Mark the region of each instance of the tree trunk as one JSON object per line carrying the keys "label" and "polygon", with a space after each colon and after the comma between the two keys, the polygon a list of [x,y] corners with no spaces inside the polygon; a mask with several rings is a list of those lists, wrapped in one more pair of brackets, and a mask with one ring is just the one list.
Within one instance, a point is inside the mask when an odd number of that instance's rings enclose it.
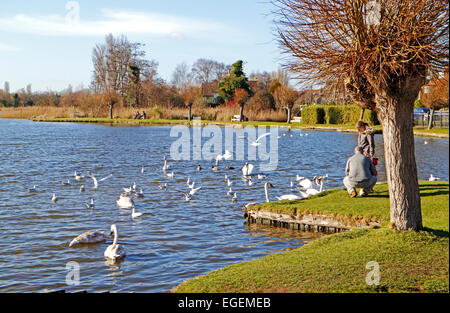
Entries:
{"label": "tree trunk", "polygon": [[412,116],[413,106],[411,100],[412,96],[408,95],[390,96],[385,94],[381,95],[377,95],[377,102],[378,114],[383,128],[383,132],[385,159],[386,172],[389,189],[390,207],[390,220],[397,230],[405,230],[409,229],[418,230],[422,229],[422,225],[421,206],[416,165],[415,154]]}
{"label": "tree trunk", "polygon": [[428,130],[432,129],[433,128],[433,124],[434,112],[435,111],[434,108],[430,108],[429,118],[428,125]]}
{"label": "tree trunk", "polygon": [[109,107],[110,114],[109,112],[110,119],[113,119],[113,109],[114,103],[112,100],[110,103],[110,109]]}
{"label": "tree trunk", "polygon": [[364,116],[365,110],[363,107],[361,110],[361,112],[359,120],[362,121]]}
{"label": "tree trunk", "polygon": [[189,104],[188,109],[189,107],[188,114],[188,120],[191,121],[192,117],[191,113],[192,109],[192,104]]}
{"label": "tree trunk", "polygon": [[243,119],[243,115],[244,105],[241,105],[240,108],[240,120],[242,123]]}
{"label": "tree trunk", "polygon": [[287,123],[290,124],[291,120],[291,108],[288,107],[287,110],[287,116],[288,114],[287,119]]}

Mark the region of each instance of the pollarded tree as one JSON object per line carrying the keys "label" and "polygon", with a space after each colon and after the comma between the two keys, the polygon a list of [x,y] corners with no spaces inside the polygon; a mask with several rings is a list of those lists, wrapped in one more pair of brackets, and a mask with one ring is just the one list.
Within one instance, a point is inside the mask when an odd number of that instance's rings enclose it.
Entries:
{"label": "pollarded tree", "polygon": [[243,114],[244,106],[247,101],[249,97],[249,95],[248,91],[243,88],[236,88],[234,91],[234,100],[240,107],[240,121],[243,121]]}
{"label": "pollarded tree", "polygon": [[449,74],[447,70],[442,77],[438,77],[432,80],[426,87],[422,89],[421,94],[421,102],[425,108],[431,109],[430,110],[428,125],[428,129],[433,128],[434,111],[449,106]]}
{"label": "pollarded tree", "polygon": [[342,80],[354,101],[363,108],[376,111],[383,128],[386,171],[389,188],[391,223],[399,230],[413,229],[418,230],[422,228],[421,208],[414,145],[412,114],[414,102],[426,80],[428,70],[434,70],[448,64],[448,1],[430,0],[382,0],[376,1],[358,0],[272,0],[277,8],[278,17],[277,26],[281,46],[292,62],[287,62],[286,68],[297,74],[297,79],[316,82],[332,79]]}
{"label": "pollarded tree", "polygon": [[280,103],[282,108],[284,108],[287,112],[287,123],[289,124],[291,121],[291,113],[295,103],[298,98],[298,92],[288,86],[282,85],[275,90],[275,92]]}
{"label": "pollarded tree", "polygon": [[192,117],[192,106],[196,100],[201,94],[201,89],[198,87],[192,86],[188,86],[183,89],[180,95],[183,100],[184,104],[188,107],[188,120],[191,121]]}

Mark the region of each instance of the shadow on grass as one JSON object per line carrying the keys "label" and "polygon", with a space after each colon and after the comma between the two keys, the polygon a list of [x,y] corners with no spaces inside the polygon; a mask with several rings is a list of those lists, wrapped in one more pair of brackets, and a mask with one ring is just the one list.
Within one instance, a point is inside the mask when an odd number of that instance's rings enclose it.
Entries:
{"label": "shadow on grass", "polygon": [[427,232],[431,233],[436,236],[439,237],[444,237],[449,238],[449,232],[447,231],[437,229],[433,229],[426,227],[424,227],[423,230]]}
{"label": "shadow on grass", "polygon": [[443,191],[429,192],[421,192],[420,195],[422,197],[435,196],[444,195],[448,195],[449,193],[448,189],[447,191]]}

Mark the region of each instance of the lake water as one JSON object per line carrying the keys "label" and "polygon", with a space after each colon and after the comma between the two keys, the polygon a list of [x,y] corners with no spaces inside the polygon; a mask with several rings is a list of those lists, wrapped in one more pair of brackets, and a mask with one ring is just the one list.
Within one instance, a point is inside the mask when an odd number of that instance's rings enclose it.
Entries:
{"label": "lake water", "polygon": [[[131,127],[85,124],[55,123],[38,123],[22,120],[0,120],[0,292],[44,292],[65,289],[69,291],[86,290],[92,292],[166,292],[183,281],[231,264],[262,257],[269,254],[295,248],[318,236],[317,234],[245,224],[242,207],[246,202],[264,202],[263,184],[267,180],[278,188],[271,189],[271,197],[289,193],[289,181],[295,179],[296,174],[311,178],[315,175],[330,174],[324,188],[341,188],[345,163],[357,141],[357,135],[348,133],[292,130],[279,129],[277,171],[269,172],[266,180],[259,181],[255,178],[251,187],[242,179],[240,169],[246,160],[226,162],[236,170],[226,170],[222,167],[218,172],[210,171],[211,161],[176,161],[170,159],[170,147],[177,138],[170,137],[171,127]],[[448,139],[428,139],[416,137],[416,153],[420,180],[425,180],[432,174],[448,181],[449,147]],[[68,242],[85,231],[99,229],[107,231],[112,223],[117,224],[120,242],[128,253],[121,263],[112,264],[104,259],[103,252],[111,240],[106,243],[68,248]],[[146,198],[135,200],[137,211],[145,213],[143,218],[132,220],[129,210],[118,209],[115,202],[124,188],[134,183],[143,188]],[[80,285],[72,286],[66,285],[66,264],[72,261],[78,262],[80,269]],[[88,178],[78,182],[73,179],[74,169],[85,174],[90,169],[98,179],[113,173],[112,178],[99,183],[99,190],[93,190],[92,180]],[[202,188],[191,202],[186,202],[182,194],[187,192],[186,180],[189,175]],[[382,136],[376,136],[377,155],[381,161],[378,167],[380,181],[385,179]],[[226,193],[228,189],[223,178],[225,173],[230,177],[239,202],[233,203]],[[174,179],[167,178],[161,170],[165,154],[175,174]],[[95,209],[86,209],[85,205],[92,197],[95,201]],[[29,193],[27,189],[38,184],[38,193]],[[52,193],[56,193],[60,199],[55,205],[51,200]],[[162,183],[168,183],[168,191],[157,188]],[[80,184],[86,185],[86,193],[79,193]],[[64,187],[61,183],[69,179],[72,186]],[[197,172],[196,164],[201,164],[204,170]],[[242,134],[242,130],[235,129],[236,138]],[[254,172],[260,172],[257,165]]]}

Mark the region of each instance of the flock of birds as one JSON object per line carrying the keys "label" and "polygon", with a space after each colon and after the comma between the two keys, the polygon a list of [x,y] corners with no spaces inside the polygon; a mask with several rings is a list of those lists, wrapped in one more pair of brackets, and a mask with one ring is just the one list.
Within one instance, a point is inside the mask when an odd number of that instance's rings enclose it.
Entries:
{"label": "flock of birds", "polygon": [[[125,248],[118,243],[118,232],[116,223],[110,226],[110,232],[109,236],[102,231],[98,230],[85,232],[76,237],[69,244],[69,248],[79,244],[88,244],[105,242],[110,236],[114,236],[113,243],[107,247],[104,253],[104,257],[110,260],[115,261],[124,258],[126,254]],[[289,181],[291,193],[279,195],[275,197],[278,201],[289,200],[301,200],[318,194],[324,191],[324,183],[328,178],[328,174],[321,176],[314,176],[312,180],[297,174],[294,180]],[[131,196],[134,195],[135,198],[144,198],[144,191],[135,184],[125,187],[116,202],[117,206],[122,209],[131,209],[131,219],[141,218],[144,214],[135,211],[135,204]],[[262,181],[267,180],[267,175],[260,173],[253,174],[255,166],[248,162],[241,168],[242,174],[242,178],[248,186],[252,186],[255,180]],[[183,194],[185,201],[192,201],[194,197],[202,188],[196,186],[195,182],[188,176],[186,183],[188,190]],[[211,167],[211,171],[215,172],[219,170],[219,166],[220,162],[232,159],[233,155],[230,151],[226,150],[224,154],[216,155],[215,162]],[[237,192],[233,191],[233,181],[225,174],[224,179],[228,188],[227,195],[231,197],[231,202],[237,202],[238,199]],[[167,159],[164,155],[162,170],[165,176],[170,179],[174,179],[175,175],[168,163]],[[100,183],[108,179],[114,175],[111,174],[98,180],[89,170],[86,176],[93,180],[93,189],[97,190]],[[269,189],[276,188],[269,181],[264,182],[265,202],[270,202]],[[254,146],[259,146],[261,143],[261,139],[271,134],[267,133],[249,143]],[[75,171],[73,175],[76,181],[81,181],[87,177]],[[86,209],[95,209],[94,199],[91,198],[89,203],[85,203]],[[158,186],[160,190],[168,190],[168,183],[163,183]],[[28,189],[30,193],[38,192],[38,185]],[[63,186],[72,186],[70,179],[65,182],[61,182]],[[51,199],[55,203],[59,200],[54,192]],[[437,181],[441,179],[430,175],[429,181]],[[85,185],[81,185],[79,191],[82,193],[86,191]],[[236,168],[226,165],[225,170],[232,170]],[[247,208],[257,202],[253,202],[243,206]],[[202,171],[201,165],[196,166],[197,171]],[[144,174],[144,167],[141,167],[141,173]]]}

